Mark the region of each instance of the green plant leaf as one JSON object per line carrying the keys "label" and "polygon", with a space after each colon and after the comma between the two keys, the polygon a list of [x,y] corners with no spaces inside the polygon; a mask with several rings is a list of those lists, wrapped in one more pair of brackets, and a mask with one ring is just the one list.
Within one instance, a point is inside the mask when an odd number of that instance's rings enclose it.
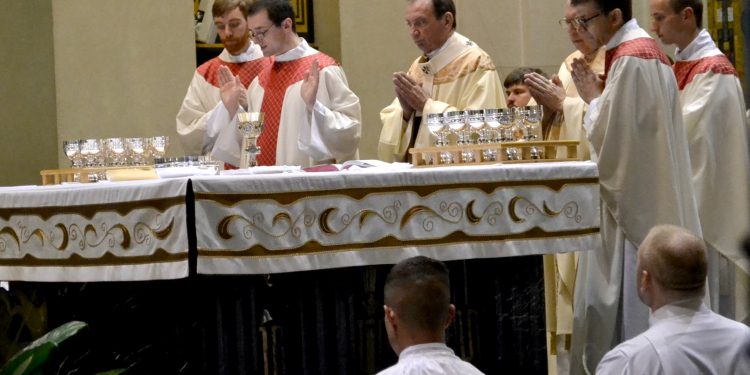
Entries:
{"label": "green plant leaf", "polygon": [[0,375],[28,375],[38,373],[56,348],[64,341],[75,335],[82,329],[86,327],[86,323],[78,321],[73,321],[64,324],[54,329],[30,344],[12,357],[0,371]]}

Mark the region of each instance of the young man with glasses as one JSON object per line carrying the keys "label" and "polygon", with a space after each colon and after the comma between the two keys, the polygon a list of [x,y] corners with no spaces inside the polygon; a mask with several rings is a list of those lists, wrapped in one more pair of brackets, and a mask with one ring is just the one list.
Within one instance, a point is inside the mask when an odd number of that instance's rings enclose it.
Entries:
{"label": "young man with glasses", "polygon": [[623,340],[636,336],[647,328],[648,310],[639,301],[634,279],[637,249],[650,229],[657,224],[671,224],[681,226],[700,236],[701,232],[692,185],[687,140],[683,124],[676,81],[668,59],[655,42],[632,18],[631,2],[627,0],[571,0],[572,4],[584,27],[580,32],[606,49],[604,78],[597,76],[583,59],[573,59],[572,77],[581,98],[589,104],[583,125],[591,145],[592,157],[597,163],[600,175],[602,216],[601,229],[603,244],[602,251],[580,253],[575,293],[574,318],[571,352],[571,373],[592,373],[605,352]]}
{"label": "young man with glasses", "polygon": [[197,68],[176,118],[177,131],[184,150],[187,154],[200,155],[207,154],[213,147],[219,129],[215,114],[218,108],[224,110],[220,95],[220,67],[225,66],[233,76],[238,76],[244,90],[269,62],[263,55],[259,47],[251,41],[247,20],[248,3],[244,0],[216,0],[212,7],[213,20],[224,48],[220,55],[206,62]]}
{"label": "young man with glasses", "polygon": [[[361,112],[359,99],[349,88],[344,72],[334,59],[310,47],[307,42],[296,33],[293,8],[288,0],[257,0],[250,4],[248,22],[251,34],[265,56],[270,57],[271,63],[253,81],[247,91],[248,112],[263,112],[265,116],[263,131],[258,141],[261,151],[257,158],[259,165],[298,165],[304,167],[325,163],[338,163],[357,158],[361,127]],[[241,135],[236,127],[236,113],[239,109],[243,95],[239,82],[233,78],[228,69],[222,69],[221,73],[226,84],[222,88],[222,100],[226,108],[222,115],[226,126],[222,128],[211,156],[233,165],[238,165],[240,157]]]}
{"label": "young man with glasses", "polygon": [[413,62],[407,73],[401,72],[394,73],[392,79],[397,98],[379,114],[383,123],[378,148],[378,158],[389,162],[406,160],[408,148],[434,146],[435,138],[425,126],[421,126],[421,119],[429,114],[468,109],[506,108],[501,80],[489,55],[470,40],[456,32],[456,9],[452,0],[409,0],[406,9],[406,24],[414,43],[424,54]]}
{"label": "young man with glasses", "polygon": [[[735,264],[744,265],[746,275],[750,270],[737,247],[750,227],[750,161],[748,153],[745,105],[741,84],[732,63],[716,46],[708,32],[701,28],[703,5],[701,0],[651,0],[652,31],[656,33],[663,43],[676,45],[675,63],[673,67],[680,92],[684,125],[689,139],[693,181],[704,238],[707,244],[709,257],[709,293],[713,309],[731,318],[735,317],[733,281],[735,273]],[[719,295],[730,296],[720,300]],[[736,317],[743,320],[745,314]]]}

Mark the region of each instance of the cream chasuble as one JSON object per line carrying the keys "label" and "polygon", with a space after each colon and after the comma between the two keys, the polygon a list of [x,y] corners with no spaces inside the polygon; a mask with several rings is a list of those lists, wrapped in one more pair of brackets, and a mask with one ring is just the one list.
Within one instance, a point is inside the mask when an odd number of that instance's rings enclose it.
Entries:
{"label": "cream chasuble", "polygon": [[[558,136],[549,139],[572,140],[578,140],[580,143],[578,156],[580,160],[590,160],[590,146],[583,127],[583,119],[588,107],[587,103],[581,99],[573,82],[571,73],[572,71],[572,61],[576,58],[584,58],[584,56],[580,51],[575,51],[567,57],[560,67],[558,74],[566,93],[566,97],[563,102],[563,114],[560,120]],[[598,75],[604,73],[605,53],[605,48],[600,48],[595,57],[589,64],[594,73]],[[567,152],[561,148],[558,152],[558,157],[564,157]]]}
{"label": "cream chasuble", "polygon": [[224,109],[220,96],[218,73],[221,66],[227,66],[234,76],[239,76],[244,86],[248,87],[255,77],[269,64],[269,60],[265,58],[257,44],[250,42],[248,49],[240,55],[231,55],[225,48],[219,56],[208,61],[197,68],[176,118],[177,132],[185,153],[189,155],[202,155],[208,153],[213,146],[219,131],[219,126],[214,115],[217,108]]}
{"label": "cream chasuble", "polygon": [[[731,284],[735,264],[746,274],[750,273],[750,268],[738,245],[746,236],[750,227],[750,158],[746,141],[747,134],[744,99],[740,82],[731,63],[716,46],[706,30],[701,30],[698,36],[683,50],[677,52],[674,69],[680,91],[684,122],[689,139],[694,188],[704,237],[710,252],[719,252],[733,263],[730,270],[718,254],[709,253],[709,288],[712,309],[734,318],[734,311],[719,310],[719,293],[728,294],[733,300],[734,296]],[[735,318],[742,319],[747,315],[744,303],[738,303],[741,313]],[[727,278],[730,282],[719,285],[719,278]]]}
{"label": "cream chasuble", "polygon": [[677,86],[668,60],[653,39],[632,19],[616,32],[607,45],[605,68],[606,80],[604,92],[591,102],[583,124],[592,146],[592,153],[599,167],[602,203],[601,231],[603,243],[602,251],[580,253],[575,295],[574,324],[571,352],[571,373],[593,373],[601,357],[615,345],[644,331],[648,323],[648,308],[638,299],[635,279],[636,250],[649,230],[657,224],[672,224],[684,227],[700,237],[701,233],[690,177],[690,164],[686,134],[683,126]]}
{"label": "cream chasuble", "polygon": [[[277,165],[298,165],[304,167],[322,163],[344,162],[358,157],[358,147],[361,129],[361,112],[359,98],[349,89],[346,77],[340,66],[330,63],[333,59],[313,49],[301,38],[300,46],[274,58],[273,63],[252,82],[248,91],[249,112],[258,112],[264,108],[281,107],[276,132],[276,148],[274,153],[269,146],[261,149],[261,154],[268,151],[276,156],[272,160]],[[241,135],[236,126],[236,117],[230,119],[226,110],[222,112],[224,124],[232,124],[221,130],[211,155],[217,159],[233,165],[239,165],[241,141]],[[308,111],[300,93],[304,71],[308,69],[316,57],[320,63],[319,86],[313,112]],[[263,76],[281,79],[292,83],[282,87],[274,84],[275,80],[269,78],[261,81]],[[275,104],[263,103],[266,99],[283,101]],[[294,64],[295,60],[309,60],[309,64]],[[271,70],[283,71],[283,73],[271,72]],[[298,79],[288,79],[289,75]],[[267,91],[272,94],[265,95]]]}
{"label": "cream chasuble", "polygon": [[[467,109],[506,108],[502,84],[497,74],[495,66],[490,57],[474,43],[455,31],[440,51],[427,62],[422,56],[412,64],[408,72],[409,76],[420,82],[425,93],[429,98],[421,110],[421,115]],[[403,111],[397,98],[392,103],[381,111],[380,116],[383,123],[378,148],[378,158],[388,162],[405,160],[412,130],[414,115],[408,122],[403,120]],[[435,136],[430,133],[426,126],[420,125],[414,147],[434,146]]]}
{"label": "cream chasuble", "polygon": [[[564,340],[562,348],[569,352],[571,336],[573,329],[573,300],[576,276],[578,252],[544,255],[545,299],[546,323],[548,338],[548,350],[551,356],[557,355],[558,340]],[[568,56],[560,66],[558,76],[566,93],[566,97],[563,102],[563,111],[554,118],[547,140],[579,140],[578,156],[580,160],[590,160],[590,146],[583,127],[583,121],[588,105],[579,95],[571,76],[573,59],[586,57],[579,51],[575,51]],[[600,48],[589,65],[595,74],[604,74],[605,48]],[[567,157],[567,150],[560,148],[556,157],[561,158]],[[554,360],[550,360],[549,368],[554,371]]]}

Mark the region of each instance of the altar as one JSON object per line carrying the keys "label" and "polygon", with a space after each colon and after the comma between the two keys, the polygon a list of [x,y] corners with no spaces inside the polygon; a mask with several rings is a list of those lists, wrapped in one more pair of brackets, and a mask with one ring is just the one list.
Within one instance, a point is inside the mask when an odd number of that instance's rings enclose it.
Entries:
{"label": "altar", "polygon": [[599,250],[599,189],[596,165],[587,161],[465,167],[380,170],[376,168],[333,172],[202,176],[131,182],[0,188],[0,280],[11,280],[11,293],[33,294],[46,307],[50,328],[76,318],[91,324],[91,340],[102,358],[118,353],[118,361],[135,363],[133,368],[164,373],[373,373],[395,362],[382,326],[382,285],[390,265],[410,256],[423,255],[446,261],[451,271],[452,295],[458,310],[456,323],[448,330],[448,343],[458,354],[487,373],[510,370],[546,374],[541,254]]}

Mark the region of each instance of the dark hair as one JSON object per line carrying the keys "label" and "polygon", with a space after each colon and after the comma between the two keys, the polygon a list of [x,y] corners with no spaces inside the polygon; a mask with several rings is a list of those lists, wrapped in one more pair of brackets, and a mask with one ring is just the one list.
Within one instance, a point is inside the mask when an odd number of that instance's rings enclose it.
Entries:
{"label": "dark hair", "polygon": [[631,0],[571,0],[571,4],[572,6],[584,4],[591,2],[596,4],[596,5],[603,13],[608,14],[616,9],[620,9],[622,13],[623,23],[628,22],[632,17],[632,7]]}
{"label": "dark hair", "polygon": [[522,67],[514,70],[506,76],[504,81],[503,86],[507,89],[514,85],[523,84],[524,76],[530,73],[537,73],[547,78],[549,77],[541,69],[528,67]]}
{"label": "dark hair", "polygon": [[448,309],[450,302],[449,272],[444,263],[424,256],[418,256],[401,261],[391,269],[386,279],[384,291],[384,302],[395,311],[399,318],[409,329],[420,332],[442,332],[448,317]]}
{"label": "dark hair", "polygon": [[696,21],[696,26],[701,29],[702,23],[703,5],[701,0],[670,0],[670,5],[672,8],[673,12],[677,13],[688,7],[693,9]]}
{"label": "dark hair", "polygon": [[288,18],[292,20],[292,30],[296,33],[296,25],[294,21],[295,18],[294,11],[289,0],[255,0],[250,4],[247,15],[252,16],[264,10],[268,12],[268,17],[274,25],[281,26],[282,22]]}
{"label": "dark hair", "polygon": [[[435,18],[438,19],[442,18],[446,13],[450,12],[453,16],[453,23],[452,28],[456,29],[457,25],[456,16],[456,8],[453,0],[432,0],[433,9]],[[409,3],[412,4],[420,0],[408,0]]]}
{"label": "dark hair", "polygon": [[227,13],[235,9],[235,8],[239,8],[244,17],[248,17],[248,4],[246,0],[215,0],[212,6],[212,17],[221,17]]}

